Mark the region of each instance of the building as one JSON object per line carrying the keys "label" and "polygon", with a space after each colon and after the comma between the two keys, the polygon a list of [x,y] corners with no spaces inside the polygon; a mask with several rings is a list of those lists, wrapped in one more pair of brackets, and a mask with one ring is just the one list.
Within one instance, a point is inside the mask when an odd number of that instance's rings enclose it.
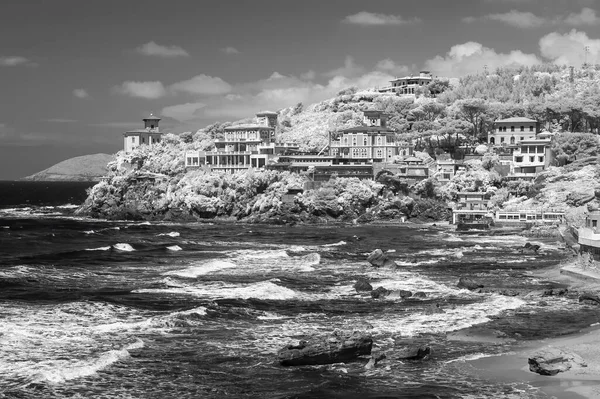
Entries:
{"label": "building", "polygon": [[380,89],[379,91],[384,93],[389,92],[393,92],[401,96],[415,96],[418,92],[419,88],[424,88],[430,84],[432,80],[431,72],[427,71],[421,71],[418,76],[406,76],[402,78],[397,78],[391,81],[390,80],[391,85],[387,87]]}
{"label": "building", "polygon": [[277,122],[277,113],[266,111],[256,114],[256,123],[250,124],[233,126],[226,128],[223,139],[215,139],[215,151],[207,151],[205,155],[205,162],[212,170],[223,171],[231,173],[252,168],[261,168],[266,166],[271,158],[290,150],[298,150],[298,145],[276,142]]}
{"label": "building", "polygon": [[439,154],[436,160],[436,167],[435,176],[439,182],[445,183],[449,181],[460,171],[467,170],[463,160],[452,159],[449,154]]}
{"label": "building", "polygon": [[355,177],[361,179],[373,179],[374,170],[373,164],[367,163],[356,163],[349,159],[345,159],[332,156],[315,154],[311,155],[299,154],[285,154],[278,157],[278,162],[267,166],[268,169],[289,171],[297,173],[308,173],[311,179],[318,182],[327,181],[333,176],[342,177]]}
{"label": "building", "polygon": [[497,223],[510,225],[511,224],[518,223],[553,224],[559,224],[564,223],[565,213],[563,209],[503,209],[495,211],[495,220]]}
{"label": "building", "polygon": [[498,146],[516,146],[520,141],[534,139],[539,130],[538,122],[535,120],[523,117],[513,117],[505,119],[494,121],[494,128],[492,132],[488,133],[488,144]]}
{"label": "building", "polygon": [[390,161],[396,156],[400,154],[400,147],[396,141],[396,137],[395,131],[387,128],[387,117],[382,111],[364,111],[363,121],[365,125],[341,130],[329,135],[329,156],[346,159],[351,159],[356,163],[368,163]]}
{"label": "building", "polygon": [[513,159],[511,175],[514,176],[525,175],[534,175],[542,171],[548,166],[552,156],[550,148],[551,139],[535,139],[527,139],[519,141],[517,148],[512,152]]}
{"label": "building", "polygon": [[132,151],[140,145],[147,145],[151,146],[156,143],[160,142],[162,134],[159,129],[159,122],[161,118],[156,117],[151,113],[150,116],[143,119],[144,123],[144,129],[139,129],[128,131],[123,134],[124,138],[124,150],[127,154]]}
{"label": "building", "polygon": [[196,167],[200,167],[206,164],[206,153],[203,151],[186,151],[185,156],[185,167],[188,168]]}
{"label": "building", "polygon": [[580,252],[585,253],[590,253],[594,260],[600,260],[600,211],[593,211],[588,214],[584,226],[578,229],[578,243],[580,246]]}

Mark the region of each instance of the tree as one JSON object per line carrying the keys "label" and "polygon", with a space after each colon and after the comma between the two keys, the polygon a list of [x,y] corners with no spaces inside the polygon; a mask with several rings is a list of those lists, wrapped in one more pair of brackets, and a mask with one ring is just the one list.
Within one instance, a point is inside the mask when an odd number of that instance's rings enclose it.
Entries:
{"label": "tree", "polygon": [[184,132],[179,135],[180,139],[182,142],[187,144],[192,142],[193,140],[193,136],[192,132]]}
{"label": "tree", "polygon": [[487,102],[482,99],[478,98],[470,98],[472,99],[461,100],[457,101],[458,110],[459,110],[458,116],[462,119],[468,122],[472,125],[473,129],[473,138],[478,137],[481,127],[484,116],[488,108]]}
{"label": "tree", "polygon": [[589,133],[562,133],[564,134],[557,135],[552,142],[551,148],[554,153],[556,158],[559,162],[570,163],[580,158],[596,156],[600,155],[600,144],[597,136]]}

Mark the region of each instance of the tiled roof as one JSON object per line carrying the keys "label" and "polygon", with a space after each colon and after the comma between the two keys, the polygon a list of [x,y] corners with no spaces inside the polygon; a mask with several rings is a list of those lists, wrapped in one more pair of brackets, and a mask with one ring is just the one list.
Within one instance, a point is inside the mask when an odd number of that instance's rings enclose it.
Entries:
{"label": "tiled roof", "polygon": [[143,119],[144,121],[147,120],[161,120],[161,118],[154,116],[151,112],[150,116]]}
{"label": "tiled roof", "polygon": [[254,124],[246,124],[242,125],[232,126],[223,129],[227,131],[230,130],[250,130],[263,129],[274,130],[274,128],[262,125]]}
{"label": "tiled roof", "polygon": [[529,122],[538,122],[535,120],[523,117],[512,117],[510,118],[504,119],[495,121],[495,123],[500,123],[500,122],[504,123],[508,123]]}
{"label": "tiled roof", "polygon": [[257,116],[274,115],[274,116],[279,115],[275,112],[266,110],[264,111],[262,111],[256,114]]}
{"label": "tiled roof", "polygon": [[385,128],[377,126],[357,126],[359,127],[354,127],[340,130],[339,132],[347,133],[356,132],[365,132],[376,133],[378,132],[386,134],[389,133],[395,133],[395,131]]}

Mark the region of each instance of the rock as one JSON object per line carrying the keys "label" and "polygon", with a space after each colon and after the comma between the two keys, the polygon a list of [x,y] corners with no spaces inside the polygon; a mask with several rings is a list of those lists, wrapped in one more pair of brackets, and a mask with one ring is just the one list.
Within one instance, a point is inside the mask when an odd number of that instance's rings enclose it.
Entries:
{"label": "rock", "polygon": [[386,354],[384,353],[378,353],[380,354],[375,354],[371,355],[369,362],[365,365],[365,369],[369,370],[375,368],[376,365],[382,360],[386,359]]}
{"label": "rock", "polygon": [[444,311],[439,304],[435,303],[437,304],[432,304],[427,308],[425,310],[425,314],[429,314],[444,313]]}
{"label": "rock", "polygon": [[372,291],[371,292],[371,296],[374,300],[375,299],[383,298],[387,296],[392,292],[383,287],[378,287],[378,288]]}
{"label": "rock", "polygon": [[359,292],[369,292],[373,290],[373,288],[371,284],[364,278],[359,278],[353,286],[356,291]]}
{"label": "rock", "polygon": [[570,354],[560,349],[551,347],[546,347],[528,358],[528,362],[530,371],[543,375],[551,376],[568,370],[577,365],[584,367],[586,366],[581,357],[575,354]]}
{"label": "rock", "polygon": [[419,292],[415,292],[413,295],[414,298],[426,298],[427,296],[425,292],[417,291]]}
{"label": "rock", "polygon": [[388,255],[384,253],[381,249],[377,249],[368,256],[367,260],[372,266],[379,267],[392,267],[394,268],[398,266],[394,261],[390,259]]}
{"label": "rock", "polygon": [[463,288],[471,290],[475,290],[479,288],[483,288],[485,286],[484,285],[470,278],[462,277],[460,277],[458,282],[457,285],[458,288]]}
{"label": "rock", "polygon": [[542,300],[538,302],[537,305],[541,307],[549,306],[547,305],[549,304],[545,301]]}
{"label": "rock", "polygon": [[523,250],[527,250],[537,253],[540,248],[540,245],[536,244],[532,244],[529,242],[528,242],[524,244],[523,249]]}
{"label": "rock", "polygon": [[296,345],[288,345],[282,348],[278,352],[278,359],[281,365],[286,366],[317,365],[351,361],[362,355],[370,355],[373,342],[371,336],[358,332],[336,332],[328,336],[313,337],[307,341],[301,341]]}
{"label": "rock", "polygon": [[543,291],[542,295],[543,297],[548,296],[563,296],[567,294],[568,293],[568,289],[564,288],[554,288],[552,289],[547,289]]}
{"label": "rock", "polygon": [[399,290],[398,292],[400,297],[403,298],[407,298],[413,296],[412,292],[407,290]]}
{"label": "rock", "polygon": [[421,360],[429,357],[432,355],[432,351],[429,346],[419,345],[410,346],[403,348],[399,351],[398,358],[401,360]]}
{"label": "rock", "polygon": [[600,305],[600,297],[597,295],[590,293],[583,293],[579,296],[578,300],[580,303],[583,302],[592,304]]}

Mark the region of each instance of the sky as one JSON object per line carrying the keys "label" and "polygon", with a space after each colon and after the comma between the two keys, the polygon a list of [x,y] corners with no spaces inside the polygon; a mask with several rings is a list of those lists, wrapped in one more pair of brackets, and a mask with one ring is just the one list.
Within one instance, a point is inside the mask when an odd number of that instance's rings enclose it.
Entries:
{"label": "sky", "polygon": [[98,153],[113,153],[123,148],[122,132],[143,126],[142,119],[151,113],[161,117],[161,131],[177,133],[197,130],[209,124],[246,118],[262,110],[276,110],[301,102],[306,105],[334,96],[339,90],[352,86],[366,88],[386,86],[390,79],[429,70],[434,76],[456,77],[515,64],[533,65],[547,62],[579,66],[585,61],[600,64],[600,0],[361,0],[7,0],[2,0],[0,19],[0,180],[16,179],[41,170],[70,157]]}

